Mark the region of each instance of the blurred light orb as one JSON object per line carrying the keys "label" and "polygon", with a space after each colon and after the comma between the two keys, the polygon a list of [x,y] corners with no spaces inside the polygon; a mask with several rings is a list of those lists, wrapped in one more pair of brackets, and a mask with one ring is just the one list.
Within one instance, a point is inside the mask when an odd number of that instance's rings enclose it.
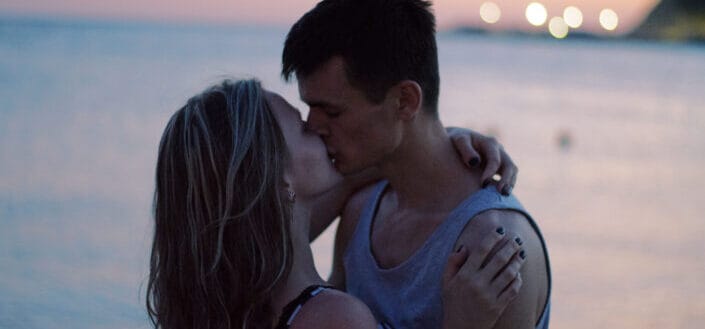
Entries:
{"label": "blurred light orb", "polygon": [[583,16],[582,12],[578,7],[570,6],[565,8],[563,15],[563,19],[569,27],[574,29],[578,28],[582,25],[583,21]]}
{"label": "blurred light orb", "polygon": [[482,20],[488,24],[492,24],[496,23],[500,20],[501,16],[501,9],[496,3],[492,2],[484,2],[480,8],[480,15]]}
{"label": "blurred light orb", "polygon": [[543,4],[536,2],[531,2],[527,7],[525,13],[526,17],[530,24],[537,26],[541,26],[546,22],[548,15],[546,8]]}
{"label": "blurred light orb", "polygon": [[603,9],[600,13],[599,18],[600,24],[605,30],[612,31],[617,28],[619,22],[619,18],[616,12],[611,9]]}
{"label": "blurred light orb", "polygon": [[569,27],[562,17],[553,17],[549,22],[549,32],[554,38],[561,39],[565,38],[569,32]]}

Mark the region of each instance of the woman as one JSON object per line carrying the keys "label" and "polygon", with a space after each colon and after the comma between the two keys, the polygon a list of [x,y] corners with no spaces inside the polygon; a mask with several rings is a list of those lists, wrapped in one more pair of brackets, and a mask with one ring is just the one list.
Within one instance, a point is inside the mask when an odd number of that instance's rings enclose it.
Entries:
{"label": "woman", "polygon": [[[193,98],[171,118],[163,134],[158,156],[154,202],[155,228],[146,306],[156,328],[375,328],[377,324],[369,309],[360,301],[342,292],[327,288],[315,269],[309,244],[310,220],[318,211],[322,195],[333,190],[342,180],[329,161],[324,145],[317,135],[306,130],[298,111],[277,95],[263,90],[257,81],[226,81]],[[492,316],[509,302],[521,284],[518,273],[500,274],[516,268],[493,258],[476,276],[489,278],[479,286],[466,284],[490,297],[477,302],[489,314],[487,323],[478,323],[476,328],[490,328]],[[485,259],[486,255],[470,254],[463,250],[451,256],[444,280],[444,287],[455,289],[464,283],[453,278],[467,257]],[[502,237],[499,232],[491,243],[499,248],[516,248],[512,243],[500,244]],[[514,257],[509,262],[520,263],[522,258]],[[497,278],[512,278],[498,284]]]}

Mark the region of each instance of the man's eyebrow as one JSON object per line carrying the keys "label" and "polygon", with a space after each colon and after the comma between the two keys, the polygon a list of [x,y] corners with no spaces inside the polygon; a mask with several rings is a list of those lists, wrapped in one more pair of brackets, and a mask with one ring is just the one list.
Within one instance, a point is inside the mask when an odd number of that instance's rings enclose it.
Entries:
{"label": "man's eyebrow", "polygon": [[336,107],[336,105],[332,103],[326,101],[316,100],[310,100],[302,99],[302,101],[308,105],[310,107]]}

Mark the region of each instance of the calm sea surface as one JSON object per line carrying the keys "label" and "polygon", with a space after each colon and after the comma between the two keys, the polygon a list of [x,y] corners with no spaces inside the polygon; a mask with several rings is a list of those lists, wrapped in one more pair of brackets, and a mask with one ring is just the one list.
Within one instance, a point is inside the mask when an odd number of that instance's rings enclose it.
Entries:
{"label": "calm sea surface", "polygon": [[[497,135],[522,169],[516,192],[540,223],[549,245],[554,273],[552,328],[703,328],[705,312],[705,47],[661,44],[499,38],[442,34],[439,38],[442,78],[441,115],[445,124],[469,127]],[[257,77],[305,111],[298,99],[295,85],[284,84],[277,75],[285,28],[213,28],[85,23],[77,24],[21,21],[0,19],[0,328],[146,328],[144,298],[151,233],[150,201],[158,140],[169,116],[191,96],[224,77]],[[317,265],[325,277],[330,267],[332,240],[331,230],[314,243]]]}

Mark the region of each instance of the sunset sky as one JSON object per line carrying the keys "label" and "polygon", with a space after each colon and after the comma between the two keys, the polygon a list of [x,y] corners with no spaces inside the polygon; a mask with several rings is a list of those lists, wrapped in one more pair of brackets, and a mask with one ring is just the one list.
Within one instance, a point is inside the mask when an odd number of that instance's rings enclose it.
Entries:
{"label": "sunset sky", "polygon": [[[289,25],[319,1],[317,0],[2,0],[0,4],[0,15],[49,16],[105,19],[192,22],[270,25]],[[534,0],[542,3],[547,7],[549,19],[554,16],[561,16],[565,7],[576,6],[582,10],[585,18],[582,29],[589,31],[599,31],[598,15],[602,8],[611,8],[620,16],[620,23],[616,32],[623,33],[635,27],[659,0]],[[450,28],[458,25],[489,26],[481,21],[479,14],[479,6],[486,0],[435,0],[434,5],[440,29]],[[519,0],[493,0],[502,10],[502,19],[490,28],[497,29],[532,29],[524,17],[524,10],[531,1]]]}

